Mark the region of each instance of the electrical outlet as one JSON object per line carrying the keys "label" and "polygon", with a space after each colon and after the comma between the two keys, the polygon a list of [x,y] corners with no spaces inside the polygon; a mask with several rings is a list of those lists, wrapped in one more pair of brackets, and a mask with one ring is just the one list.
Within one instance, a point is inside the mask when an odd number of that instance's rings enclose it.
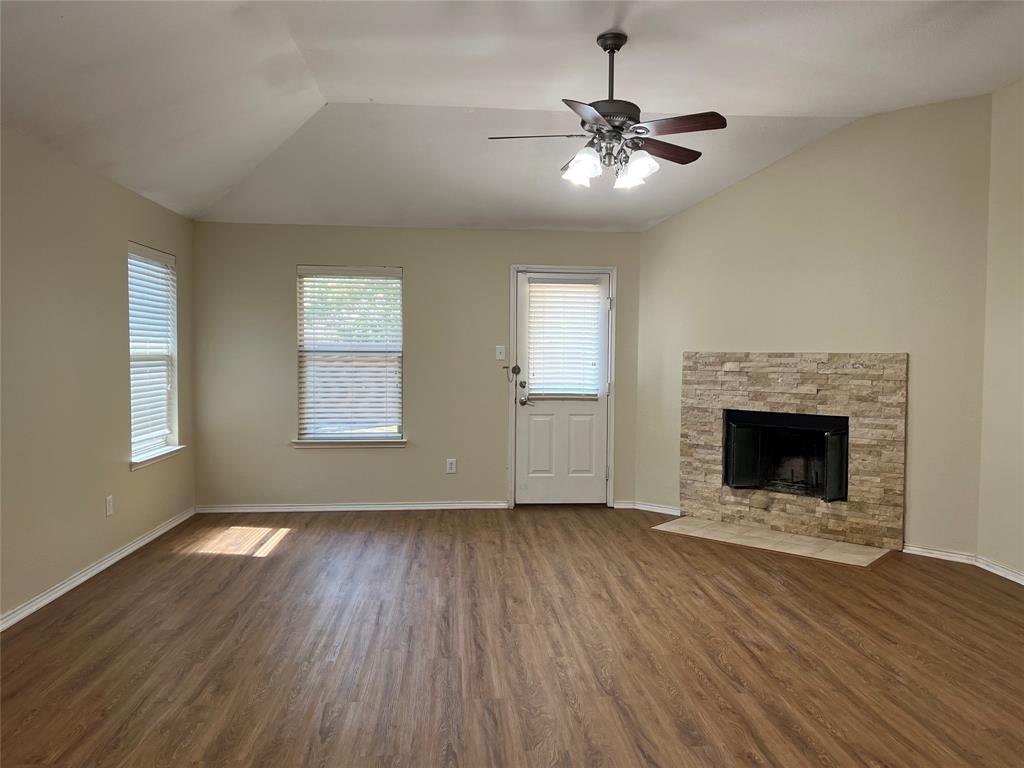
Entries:
{"label": "electrical outlet", "polygon": [[455,474],[457,471],[457,460],[454,458],[448,458],[446,461],[446,474]]}
{"label": "electrical outlet", "polygon": [[504,345],[497,345],[495,348],[495,359],[498,361],[504,361],[506,358],[506,351]]}
{"label": "electrical outlet", "polygon": [[113,495],[106,496],[105,516],[108,517],[112,516],[114,514],[113,501]]}

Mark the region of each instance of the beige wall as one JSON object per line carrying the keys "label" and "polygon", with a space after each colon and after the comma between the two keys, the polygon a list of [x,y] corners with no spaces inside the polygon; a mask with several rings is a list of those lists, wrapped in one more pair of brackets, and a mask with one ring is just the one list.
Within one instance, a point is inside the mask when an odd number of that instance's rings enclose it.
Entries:
{"label": "beige wall", "polygon": [[910,354],[906,543],[972,552],[976,547],[988,190],[990,99],[986,96],[888,113],[855,122],[656,227],[644,236],[649,257],[641,274],[637,402],[637,499],[660,504],[677,504],[680,369],[682,351],[890,351]]}
{"label": "beige wall", "polygon": [[[632,500],[638,256],[633,254],[634,235],[376,229],[305,226],[196,224],[197,421],[198,425],[197,504],[311,504],[505,500],[507,491],[507,379],[493,352],[496,345],[508,343],[509,266],[516,263],[618,266],[618,312],[616,384],[615,498]],[[295,270],[298,264],[404,266],[405,328],[405,448],[295,449],[289,443],[296,435],[297,404]],[[445,475],[444,458],[458,458],[458,474]]]}
{"label": "beige wall", "polygon": [[988,248],[982,427],[978,554],[1005,566],[1024,572],[1024,192],[1024,80],[995,93],[992,98],[991,162],[989,193]]}
{"label": "beige wall", "polygon": [[[124,189],[72,165],[31,140],[5,129],[2,134],[2,507],[2,610],[7,612],[193,505],[194,475],[191,451],[134,472],[129,472],[130,438],[126,265],[128,240],[134,240],[177,255],[179,274],[180,429],[184,443],[191,443],[191,223]],[[115,515],[105,518],[105,496],[114,495]]]}
{"label": "beige wall", "polygon": [[[1024,276],[1021,263],[1021,84],[996,94],[875,116],[846,127],[642,235],[615,235],[194,224],[66,162],[19,134],[3,131],[2,246],[2,610],[8,611],[197,502],[204,505],[503,500],[506,494],[507,387],[493,346],[508,343],[508,267],[514,263],[606,265],[619,267],[615,498],[674,506],[677,502],[680,356],[683,350],[906,351],[910,356],[907,540],[909,544],[980,553],[1018,570],[1024,566],[1021,470],[1024,423]],[[298,263],[402,265],[406,269],[407,352],[406,449],[292,449],[296,415],[294,268]],[[181,433],[188,452],[134,473],[128,471],[129,436],[125,246],[130,238],[176,254],[179,260]],[[196,430],[192,430],[192,320],[196,327]],[[445,475],[443,461],[459,458],[459,474]],[[114,494],[116,514],[104,518],[105,495]],[[192,248],[196,253],[193,309]]]}

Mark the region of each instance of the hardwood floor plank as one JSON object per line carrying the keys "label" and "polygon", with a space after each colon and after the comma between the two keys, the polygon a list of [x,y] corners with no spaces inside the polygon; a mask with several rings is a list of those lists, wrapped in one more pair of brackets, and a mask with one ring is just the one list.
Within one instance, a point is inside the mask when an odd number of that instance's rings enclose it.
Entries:
{"label": "hardwood floor plank", "polygon": [[658,515],[599,507],[537,507],[513,510],[196,516],[0,635],[0,758],[4,766],[301,766],[419,768],[702,766],[1021,766],[1024,746],[1024,589],[974,567],[896,554],[869,571],[651,531]]}

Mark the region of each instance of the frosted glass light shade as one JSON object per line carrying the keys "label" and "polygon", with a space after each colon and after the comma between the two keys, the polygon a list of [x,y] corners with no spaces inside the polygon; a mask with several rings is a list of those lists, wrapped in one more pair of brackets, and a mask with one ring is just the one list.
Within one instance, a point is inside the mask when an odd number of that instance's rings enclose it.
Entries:
{"label": "frosted glass light shade", "polygon": [[641,185],[645,183],[643,179],[624,172],[618,175],[613,186],[614,189],[627,189]]}
{"label": "frosted glass light shade", "polygon": [[628,176],[644,179],[648,177],[659,170],[659,165],[647,151],[641,149],[632,153],[626,168]]}
{"label": "frosted glass light shade", "polygon": [[602,172],[602,167],[599,155],[592,147],[584,147],[574,156],[562,178],[581,186],[590,187],[590,179],[600,176]]}
{"label": "frosted glass light shade", "polygon": [[590,187],[590,177],[584,174],[580,169],[570,166],[562,176],[562,178],[569,181],[574,184],[579,186]]}

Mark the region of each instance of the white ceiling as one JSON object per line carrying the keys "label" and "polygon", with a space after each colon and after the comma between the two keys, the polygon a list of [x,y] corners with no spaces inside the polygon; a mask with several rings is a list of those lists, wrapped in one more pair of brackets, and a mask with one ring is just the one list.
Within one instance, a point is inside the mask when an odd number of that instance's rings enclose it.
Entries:
{"label": "white ceiling", "polygon": [[[327,223],[391,226],[638,230],[699,201],[858,116],[994,90],[1024,75],[1024,2],[696,2],[674,3],[523,2],[167,3],[131,2],[4,2],[2,24],[3,123],[63,151],[77,162],[186,215],[220,221]],[[486,135],[575,131],[579,124],[559,99],[593,100],[604,97],[606,59],[594,42],[595,34],[615,26],[631,37],[617,61],[616,96],[638,102],[646,115],[684,114],[713,108],[728,116],[729,129],[668,138],[706,153],[686,167],[667,164],[643,188],[613,193],[606,178],[587,191],[560,180],[558,169],[582,142],[566,139],[488,143]]]}
{"label": "white ceiling", "polygon": [[379,226],[439,225],[461,228],[527,228],[624,231],[645,228],[735,182],[846,121],[830,118],[733,117],[728,130],[687,136],[687,145],[706,153],[698,162],[677,168],[667,163],[643,187],[622,191],[598,180],[587,190],[560,180],[559,169],[584,142],[578,138],[490,142],[482,137],[505,133],[544,133],[573,130],[573,118],[560,112],[361,104],[328,104],[254,170],[244,183],[213,205],[202,218],[223,221],[275,223],[326,223]]}

